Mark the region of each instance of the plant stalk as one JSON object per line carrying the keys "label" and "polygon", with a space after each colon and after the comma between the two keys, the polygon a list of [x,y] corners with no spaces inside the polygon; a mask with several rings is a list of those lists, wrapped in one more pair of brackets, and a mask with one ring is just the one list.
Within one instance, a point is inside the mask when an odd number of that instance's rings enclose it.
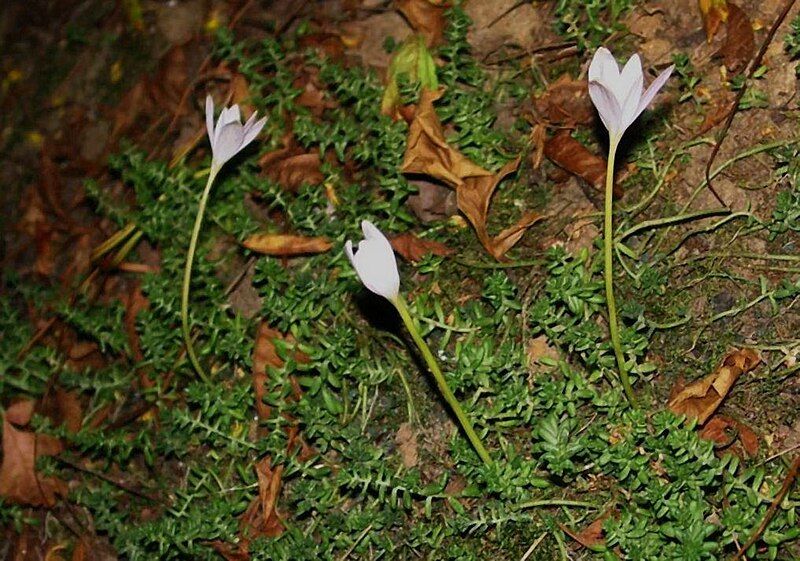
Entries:
{"label": "plant stalk", "polygon": [[211,381],[198,360],[191,338],[191,330],[188,317],[188,311],[191,275],[197,244],[210,191],[218,171],[213,165],[209,173],[208,179],[200,200],[187,254],[182,287],[181,300],[181,317],[183,336],[188,357],[193,367],[203,381],[207,383]]}
{"label": "plant stalk", "polygon": [[440,368],[427,344],[421,336],[417,327],[402,296],[398,296],[393,302],[412,338],[419,349],[429,369],[433,375],[438,388],[445,400],[451,408],[476,451],[486,465],[493,465],[492,460],[474,429],[469,419],[462,409],[457,399],[449,387]]}
{"label": "plant stalk", "polygon": [[613,193],[615,158],[620,138],[611,138],[610,141],[606,174],[604,212],[604,244],[603,248],[604,260],[604,274],[606,297],[608,309],[608,319],[610,335],[619,371],[619,375],[624,391],[631,406],[636,406],[635,398],[626,367],[620,339],[616,303],[613,290]]}

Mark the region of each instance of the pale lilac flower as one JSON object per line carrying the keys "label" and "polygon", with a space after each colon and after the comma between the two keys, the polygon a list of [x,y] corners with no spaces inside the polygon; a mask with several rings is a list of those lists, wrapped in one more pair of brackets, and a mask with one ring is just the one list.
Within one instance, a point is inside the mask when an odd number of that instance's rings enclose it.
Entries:
{"label": "pale lilac flower", "polygon": [[364,286],[374,293],[384,297],[394,304],[399,298],[399,275],[394,252],[390,243],[381,231],[369,221],[363,220],[361,225],[365,240],[359,242],[357,251],[354,255],[352,242],[348,240],[345,245],[345,252],[351,262]]}
{"label": "pale lilac flower", "polygon": [[253,113],[246,123],[242,126],[239,106],[235,104],[229,108],[223,108],[214,126],[214,102],[209,94],[206,99],[206,120],[208,135],[212,150],[212,170],[216,172],[229,160],[256,138],[266,123],[266,116],[256,122],[257,112]]}
{"label": "pale lilac flower", "polygon": [[659,75],[645,91],[643,85],[644,79],[639,55],[635,54],[628,60],[621,72],[617,63],[610,51],[601,46],[596,52],[591,62],[588,73],[590,96],[613,142],[618,141],[627,129],[646,108],[666,82],[674,68],[673,64]]}

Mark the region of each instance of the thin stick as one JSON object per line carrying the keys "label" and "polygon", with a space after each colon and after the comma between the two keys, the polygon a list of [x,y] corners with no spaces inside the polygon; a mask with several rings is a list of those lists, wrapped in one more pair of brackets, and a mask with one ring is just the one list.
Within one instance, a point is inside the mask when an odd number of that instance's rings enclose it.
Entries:
{"label": "thin stick", "polygon": [[764,518],[757,529],[731,559],[731,561],[736,561],[742,558],[747,550],[759,539],[766,529],[776,513],[778,508],[790,490],[797,476],[800,469],[800,455],[795,457],[779,492],[770,505]]}
{"label": "thin stick", "polygon": [[742,98],[747,89],[747,84],[752,78],[760,66],[764,56],[778,29],[797,0],[787,0],[784,5],[780,14],[771,27],[761,46],[760,50],[752,61],[745,81],[735,97],[733,105],[726,119],[718,139],[713,146],[711,154],[706,164],[705,173],[706,185],[718,202],[724,206],[728,206],[712,186],[711,168],[716,157],[725,139],[737,112]]}

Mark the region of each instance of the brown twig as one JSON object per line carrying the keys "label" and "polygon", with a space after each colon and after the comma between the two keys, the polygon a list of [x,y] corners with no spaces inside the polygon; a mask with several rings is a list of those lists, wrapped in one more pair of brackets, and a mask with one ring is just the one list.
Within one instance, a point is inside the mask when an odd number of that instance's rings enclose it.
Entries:
{"label": "brown twig", "polygon": [[745,81],[736,96],[718,138],[713,147],[705,168],[705,175],[706,185],[718,202],[727,208],[728,204],[724,201],[712,185],[711,168],[724,141],[737,112],[742,98],[747,89],[747,85],[759,68],[768,48],[772,41],[778,29],[785,19],[793,6],[796,0],[787,0],[784,5],[778,17],[773,23],[766,36],[756,56],[752,60]]}
{"label": "brown twig", "polygon": [[776,513],[778,508],[790,490],[797,476],[800,469],[800,454],[794,458],[794,459],[785,478],[781,488],[778,494],[771,503],[765,516],[754,533],[750,537],[731,559],[731,561],[737,561],[743,557],[745,553],[762,535]]}

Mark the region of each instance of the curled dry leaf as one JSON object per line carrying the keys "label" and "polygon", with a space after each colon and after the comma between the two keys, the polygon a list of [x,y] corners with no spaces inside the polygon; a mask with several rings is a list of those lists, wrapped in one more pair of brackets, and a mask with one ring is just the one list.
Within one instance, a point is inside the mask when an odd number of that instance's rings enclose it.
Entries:
{"label": "curled dry leaf", "polygon": [[433,103],[443,95],[443,90],[434,91],[422,90],[415,117],[410,126],[407,141],[407,145],[401,169],[405,173],[412,173],[428,175],[441,181],[454,188],[462,184],[465,178],[491,176],[490,172],[477,165],[447,143],[441,123],[435,111]]}
{"label": "curled dry leaf", "polygon": [[685,415],[689,418],[694,419],[701,425],[705,423],[719,406],[741,374],[749,371],[756,367],[760,361],[760,356],[755,350],[749,349],[731,351],[723,360],[721,365],[709,375],[684,387],[681,381],[674,387],[667,405],[670,410],[678,415]]}
{"label": "curled dry leaf", "polygon": [[288,191],[296,192],[302,185],[318,185],[323,183],[324,177],[321,171],[321,158],[317,151],[307,152],[296,144],[295,140],[290,134],[283,138],[283,147],[265,154],[259,159],[259,164],[268,177],[279,184]]}
{"label": "curled dry leaf", "polygon": [[583,547],[590,549],[599,546],[605,545],[605,540],[603,528],[604,521],[611,515],[611,511],[605,513],[577,533],[572,531],[563,524],[559,525],[563,531]]}
{"label": "curled dry leaf", "polygon": [[710,43],[715,35],[721,23],[727,21],[728,15],[728,0],[698,0],[699,7],[707,40]]}
{"label": "curled dry leaf", "polygon": [[738,72],[744,69],[755,53],[755,39],[751,21],[742,9],[731,3],[727,3],[728,13],[725,40],[718,54],[722,56],[725,65],[730,72]]}
{"label": "curled dry leaf", "polygon": [[3,417],[3,434],[2,439],[3,459],[0,465],[0,497],[9,502],[34,506],[54,506],[57,496],[65,496],[67,489],[66,483],[54,477],[41,476],[36,471],[35,465],[37,457],[56,455],[64,449],[58,440],[50,436],[37,434],[17,428],[28,424],[34,411],[34,401],[28,400],[15,403],[7,408]]}
{"label": "curled dry leaf", "polygon": [[407,261],[412,262],[418,262],[425,256],[429,254],[440,256],[448,256],[454,252],[442,243],[432,240],[423,239],[410,232],[407,232],[391,238],[390,242],[395,252],[396,252]]}
{"label": "curled dry leaf", "polygon": [[427,0],[398,0],[396,4],[397,8],[408,21],[412,28],[418,33],[422,34],[428,47],[439,45],[443,42],[443,34],[446,21],[444,13],[444,6],[438,3]]}
{"label": "curled dry leaf", "polygon": [[[600,192],[604,186],[607,163],[606,159],[591,152],[572,136],[568,130],[560,130],[553,137],[546,141],[544,148],[544,155],[554,163],[563,169],[585,181]],[[614,182],[614,196],[622,197],[623,191],[619,181]]]}
{"label": "curled dry leaf", "polygon": [[579,125],[589,125],[594,121],[596,113],[593,105],[589,97],[585,79],[581,80],[574,79],[566,73],[548,86],[547,90],[533,100],[534,106],[539,116],[552,125],[572,127]]}
{"label": "curled dry leaf", "polygon": [[758,437],[753,430],[743,423],[722,415],[714,415],[706,424],[699,433],[699,436],[704,439],[714,441],[716,449],[726,449],[738,441],[741,443],[741,447],[747,455],[753,457],[758,453],[759,445]]}
{"label": "curled dry leaf", "polygon": [[500,182],[508,175],[516,171],[520,162],[519,157],[503,167],[498,173],[491,176],[470,177],[465,179],[464,184],[457,189],[457,203],[459,208],[472,224],[480,241],[493,257],[499,260],[519,241],[526,229],[544,217],[534,212],[529,212],[524,215],[514,224],[506,228],[494,237],[489,235],[487,227],[489,208],[492,196]]}
{"label": "curled dry leaf", "polygon": [[310,237],[288,234],[277,234],[263,233],[253,235],[244,240],[243,244],[246,248],[261,254],[273,256],[288,257],[303,255],[323,253],[329,250],[333,246],[327,238],[321,237]]}
{"label": "curled dry leaf", "polygon": [[520,239],[526,229],[542,217],[535,213],[526,213],[518,222],[502,231],[495,237],[490,236],[487,229],[488,212],[491,198],[499,183],[519,167],[519,158],[505,165],[498,173],[494,174],[477,165],[446,142],[442,126],[432,104],[442,95],[442,91],[423,90],[415,116],[409,129],[408,142],[401,169],[405,173],[425,174],[439,180],[456,190],[457,206],[473,226],[480,241],[492,256],[499,260]]}

